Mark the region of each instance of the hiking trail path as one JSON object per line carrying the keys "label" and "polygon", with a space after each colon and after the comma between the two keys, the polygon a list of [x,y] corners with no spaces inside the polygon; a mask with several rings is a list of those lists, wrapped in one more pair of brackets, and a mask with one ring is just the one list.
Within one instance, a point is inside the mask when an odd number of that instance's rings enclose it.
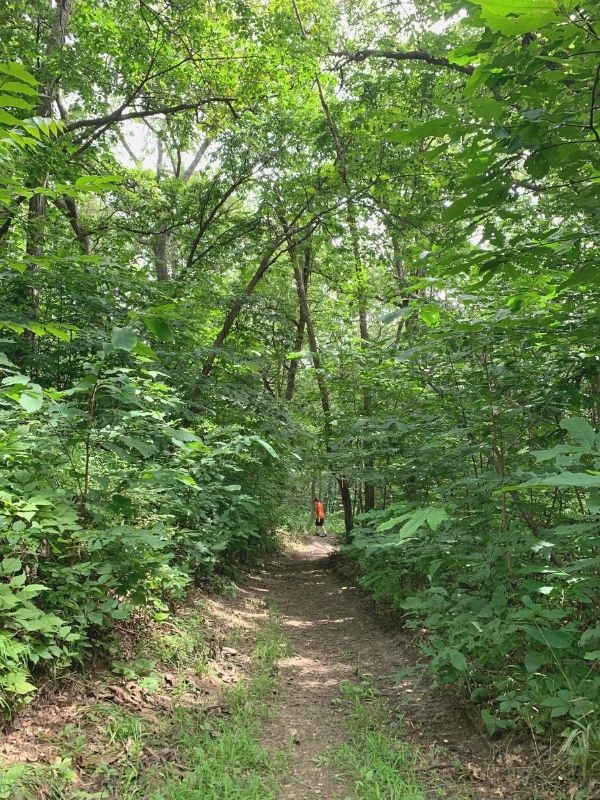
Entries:
{"label": "hiking trail path", "polygon": [[[343,708],[339,705],[340,683],[369,679],[404,720],[407,736],[423,754],[424,773],[441,771],[434,777],[437,786],[446,783],[444,769],[458,758],[481,780],[481,792],[471,785],[468,796],[489,798],[513,796],[491,786],[481,770],[471,762],[490,763],[491,751],[485,739],[467,719],[463,718],[451,700],[445,702],[431,692],[410,669],[420,659],[414,643],[415,632],[403,631],[375,614],[373,605],[351,580],[333,569],[330,557],[334,551],[331,540],[310,536],[276,554],[263,569],[251,571],[240,592],[254,602],[263,601],[268,609],[280,614],[284,635],[289,643],[291,654],[279,662],[281,682],[274,703],[275,713],[267,725],[263,743],[274,749],[293,741],[291,765],[279,800],[307,800],[320,797],[329,800],[344,800],[356,797],[353,788],[320,760],[324,752],[347,739]],[[407,667],[408,676],[396,683],[394,675]]]}

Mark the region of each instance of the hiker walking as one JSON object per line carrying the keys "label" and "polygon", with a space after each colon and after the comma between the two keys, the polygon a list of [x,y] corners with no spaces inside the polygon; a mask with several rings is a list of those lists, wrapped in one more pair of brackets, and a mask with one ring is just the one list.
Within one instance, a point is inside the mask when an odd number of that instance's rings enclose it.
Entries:
{"label": "hiker walking", "polygon": [[[314,499],[315,525],[319,528],[323,528],[325,519],[325,509],[323,504],[317,496]],[[317,531],[317,535],[326,535],[325,532]]]}

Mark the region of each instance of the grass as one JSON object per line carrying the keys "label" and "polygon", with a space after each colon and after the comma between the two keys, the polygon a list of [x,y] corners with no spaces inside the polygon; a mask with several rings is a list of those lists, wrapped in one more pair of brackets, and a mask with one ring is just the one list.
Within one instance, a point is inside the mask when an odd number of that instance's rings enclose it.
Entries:
{"label": "grass", "polygon": [[359,683],[344,682],[341,686],[341,702],[347,709],[348,740],[325,755],[323,760],[340,774],[352,782],[356,800],[425,800],[431,797],[431,787],[425,787],[416,776],[417,758],[414,748],[407,742],[396,737],[398,727],[375,688],[367,680]]}
{"label": "grass", "polygon": [[[103,702],[87,707],[76,725],[66,725],[56,743],[62,754],[54,765],[20,764],[0,770],[0,800],[32,800],[37,797],[49,800],[200,800],[275,800],[279,792],[279,777],[285,768],[287,752],[270,752],[260,744],[263,723],[268,715],[273,689],[277,679],[276,661],[287,652],[279,621],[272,615],[255,634],[251,655],[253,667],[246,678],[218,696],[218,706],[210,711],[198,706],[175,705],[167,716],[147,719],[112,702]],[[179,618],[169,633],[162,632],[144,644],[142,653],[126,664],[118,661],[117,670],[129,679],[147,679],[159,662],[167,665],[176,673],[192,667],[197,673],[203,670],[208,651],[200,615],[192,613]],[[82,783],[74,766],[82,760],[87,763]],[[162,758],[153,758],[151,753],[162,753]]]}
{"label": "grass", "polygon": [[170,722],[170,730],[165,738],[174,745],[179,761],[176,771],[181,771],[181,764],[189,772],[185,775],[157,775],[158,783],[151,777],[143,794],[124,796],[123,800],[139,796],[153,800],[268,800],[276,800],[279,789],[278,775],[285,765],[286,757],[284,753],[272,754],[259,743],[262,723],[266,715],[275,679],[275,662],[285,654],[285,644],[277,623],[270,623],[259,632],[252,653],[255,671],[250,680],[239,684],[228,691],[225,700],[228,714],[208,719],[200,713],[182,708],[177,709]]}
{"label": "grass", "polygon": [[43,798],[47,800],[63,800],[68,797],[75,799],[77,794],[66,794],[74,784],[75,774],[69,759],[58,759],[54,765],[17,764],[4,768],[0,772],[0,800],[33,800],[33,798]]}
{"label": "grass", "polygon": [[193,610],[181,609],[178,617],[169,621],[169,631],[163,629],[152,632],[142,651],[147,659],[137,659],[137,661],[149,661],[153,658],[160,658],[161,663],[175,669],[185,666],[190,666],[193,660],[199,664],[206,663],[208,656],[208,650],[205,638],[204,623],[201,607],[196,606]]}

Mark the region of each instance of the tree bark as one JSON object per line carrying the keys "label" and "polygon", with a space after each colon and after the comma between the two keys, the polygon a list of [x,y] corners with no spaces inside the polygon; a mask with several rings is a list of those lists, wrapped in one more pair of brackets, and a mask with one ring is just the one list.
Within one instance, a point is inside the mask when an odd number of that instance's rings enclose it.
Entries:
{"label": "tree bark", "polygon": [[75,234],[76,238],[79,243],[82,255],[91,255],[91,243],[89,235],[80,223],[76,204],[73,198],[65,197],[63,198],[57,198],[53,201],[55,206],[66,216]]}
{"label": "tree bark", "polygon": [[[301,315],[305,321],[306,332],[314,368],[324,419],[324,432],[326,448],[328,450],[332,434],[330,398],[322,364],[314,327],[308,304],[303,270],[298,261],[298,254],[295,249],[290,252],[294,273]],[[305,263],[311,259],[310,248],[307,247],[304,254]]]}
{"label": "tree bark", "polygon": [[[299,358],[295,358],[290,361],[287,377],[287,382],[285,396],[286,401],[292,401],[295,390],[295,382],[300,360]],[[302,348],[304,340],[304,335],[306,324],[306,318],[300,309],[294,348],[294,352],[300,352]],[[310,276],[310,258],[305,258],[303,277],[303,282],[306,293]]]}
{"label": "tree bark", "polygon": [[[370,342],[368,326],[367,293],[368,282],[365,268],[362,262],[360,252],[360,240],[355,205],[353,201],[346,161],[346,150],[338,131],[337,126],[326,101],[320,81],[317,76],[316,83],[320,101],[333,142],[337,157],[337,164],[340,176],[345,189],[346,201],[346,216],[351,242],[357,288],[357,299],[359,319],[359,329],[363,353],[367,354]],[[365,510],[369,511],[375,509],[375,487],[368,479],[364,484]],[[372,414],[372,397],[370,388],[366,383],[363,387],[363,415],[368,419]],[[373,469],[373,460],[369,452],[370,448],[369,443],[366,439],[363,444],[366,455],[364,461],[364,465],[367,472]]]}
{"label": "tree bark", "polygon": [[[291,401],[295,392],[295,382],[300,360],[299,358],[293,358],[290,362],[288,369],[285,396],[286,401]],[[301,313],[297,325],[297,330],[294,345],[294,352],[301,351],[304,340],[305,320]]]}
{"label": "tree bark", "polygon": [[386,59],[396,61],[421,61],[434,66],[441,66],[460,73],[470,75],[474,72],[474,67],[470,65],[464,65],[454,64],[444,57],[437,57],[422,50],[408,51],[378,50],[372,49],[363,49],[354,52],[342,51],[334,51],[332,55],[342,57],[346,62],[361,62],[371,58],[375,58]]}
{"label": "tree bark", "polygon": [[349,486],[349,481],[343,476],[337,479],[340,491],[341,500],[344,514],[344,519],[346,538],[348,542],[352,540],[353,520],[353,510],[352,499]]}
{"label": "tree bark", "polygon": [[158,281],[169,281],[169,272],[167,255],[168,243],[168,233],[164,231],[155,235],[152,239],[152,248],[154,257],[156,277]]}

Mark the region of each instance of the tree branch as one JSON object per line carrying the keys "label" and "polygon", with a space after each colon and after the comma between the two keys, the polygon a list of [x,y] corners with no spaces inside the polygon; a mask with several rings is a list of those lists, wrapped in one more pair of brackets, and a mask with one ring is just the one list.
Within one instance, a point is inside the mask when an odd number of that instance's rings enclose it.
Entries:
{"label": "tree branch", "polygon": [[441,66],[460,73],[470,75],[474,72],[474,67],[470,65],[461,65],[450,62],[447,58],[434,56],[424,51],[419,50],[409,51],[377,50],[375,49],[364,49],[353,52],[337,51],[332,52],[331,55],[343,58],[345,63],[354,62],[361,62],[371,58],[377,58],[398,61],[422,61],[431,65]]}
{"label": "tree branch", "polygon": [[70,132],[84,128],[98,128],[106,125],[131,119],[144,119],[152,116],[173,114],[188,110],[196,110],[204,105],[215,102],[225,103],[235,115],[232,105],[237,99],[233,97],[217,96],[211,96],[201,100],[169,106],[165,106],[153,109],[138,110],[124,113],[123,106],[103,116],[73,121],[65,126],[66,131]]}
{"label": "tree branch", "polygon": [[203,236],[213,221],[218,212],[237,189],[251,177],[252,171],[248,173],[244,173],[235,180],[226,190],[210,212],[206,219],[202,219],[198,230],[192,241],[189,254],[184,268],[184,272],[188,271],[192,267],[196,260],[196,251]]}
{"label": "tree branch", "polygon": [[595,78],[592,90],[589,119],[589,127],[594,135],[597,142],[600,143],[600,134],[595,126],[594,117],[596,105],[596,100],[599,82],[600,82],[600,63],[599,63],[596,70]]}
{"label": "tree branch", "polygon": [[201,159],[206,152],[212,141],[209,137],[206,137],[199,147],[194,157],[189,165],[185,170],[183,176],[183,181],[188,182],[194,173]]}
{"label": "tree branch", "polygon": [[80,248],[83,255],[91,255],[91,244],[88,232],[82,226],[80,222],[75,202],[73,198],[65,197],[63,198],[55,198],[53,201],[54,204],[68,220],[80,245]]}
{"label": "tree branch", "polygon": [[117,130],[117,136],[122,145],[129,156],[133,161],[136,166],[140,167],[140,160],[133,151],[122,132],[119,130]]}

